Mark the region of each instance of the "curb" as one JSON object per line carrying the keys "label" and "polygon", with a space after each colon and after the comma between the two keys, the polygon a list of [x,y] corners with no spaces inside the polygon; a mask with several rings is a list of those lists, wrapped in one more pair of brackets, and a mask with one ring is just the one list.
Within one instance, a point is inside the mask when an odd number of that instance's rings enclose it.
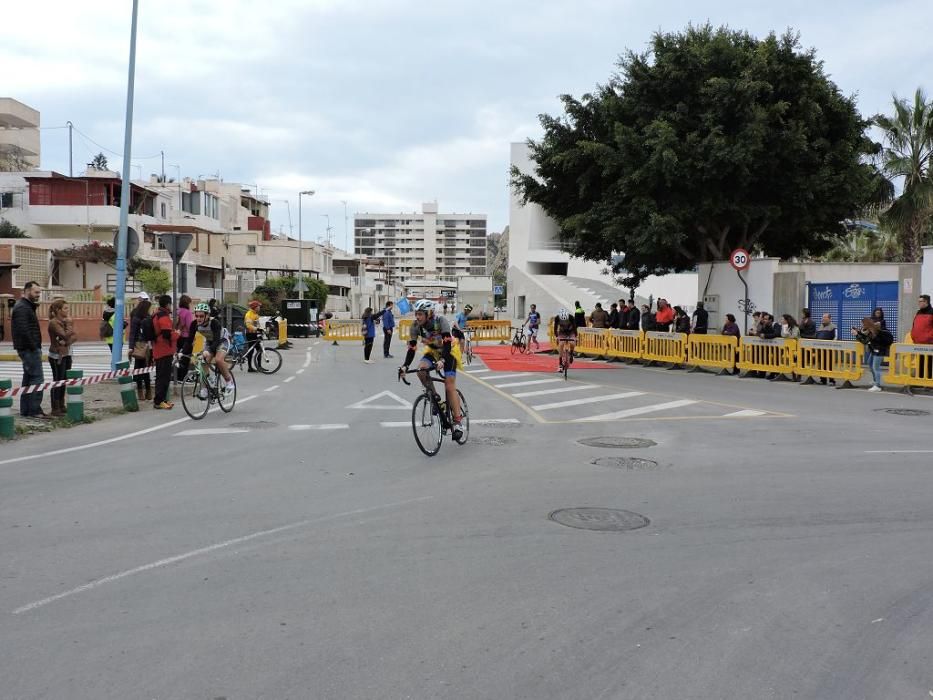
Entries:
{"label": "curb", "polygon": [[[0,354],[0,361],[11,361],[20,362],[20,357],[16,354]],[[47,355],[42,355],[41,359],[43,363],[48,361]]]}

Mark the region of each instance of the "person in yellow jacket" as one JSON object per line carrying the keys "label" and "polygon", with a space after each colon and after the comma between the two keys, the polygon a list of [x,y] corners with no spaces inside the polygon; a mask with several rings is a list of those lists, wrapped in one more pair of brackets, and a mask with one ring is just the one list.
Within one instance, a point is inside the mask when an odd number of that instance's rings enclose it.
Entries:
{"label": "person in yellow jacket", "polygon": [[[248,303],[248,309],[244,316],[245,330],[245,337],[248,345],[261,340],[259,318],[259,310],[261,306],[261,302],[257,300],[253,300]],[[254,349],[251,349],[248,361],[248,372],[254,372],[259,371],[259,364],[261,360],[260,354]]]}

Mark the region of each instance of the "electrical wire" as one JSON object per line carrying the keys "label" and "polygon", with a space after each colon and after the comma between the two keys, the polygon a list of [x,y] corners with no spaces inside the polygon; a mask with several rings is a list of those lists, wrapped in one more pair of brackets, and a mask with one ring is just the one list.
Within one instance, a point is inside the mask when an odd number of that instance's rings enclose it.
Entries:
{"label": "electrical wire", "polygon": [[[76,127],[73,127],[74,131],[102,150],[120,158],[124,157],[122,153],[117,152],[98,143],[86,134],[81,131]],[[154,155],[142,157],[138,156],[133,156],[133,160],[146,160],[160,158],[162,154],[161,152]]]}

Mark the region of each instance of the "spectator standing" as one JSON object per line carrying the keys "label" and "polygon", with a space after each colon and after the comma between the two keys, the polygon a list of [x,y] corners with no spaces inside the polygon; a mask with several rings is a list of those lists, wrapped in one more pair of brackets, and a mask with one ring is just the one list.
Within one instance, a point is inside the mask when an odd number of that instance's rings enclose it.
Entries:
{"label": "spectator standing", "polygon": [[618,329],[627,329],[631,310],[627,303],[624,300],[620,299],[618,303],[619,314],[618,325]]}
{"label": "spectator standing", "polygon": [[[918,298],[918,310],[913,321],[911,332],[911,336],[913,344],[933,344],[933,308],[930,301],[930,295],[924,294]],[[920,373],[923,378],[933,378],[933,356],[928,356],[920,361],[922,365]]]}
{"label": "spectator standing", "polygon": [[608,328],[609,314],[602,308],[601,303],[597,302],[594,309],[590,317],[590,321],[593,328]]}
{"label": "spectator standing", "polygon": [[619,328],[619,323],[620,315],[617,303],[612,303],[610,309],[607,327],[612,329]]}
{"label": "spectator standing", "polygon": [[[129,354],[134,361],[134,371],[149,368],[151,361],[151,343],[154,338],[154,332],[150,315],[151,301],[147,294],[143,293],[131,315],[128,339]],[[153,400],[150,372],[145,372],[135,375],[138,400]]]}
{"label": "spectator standing", "polygon": [[748,336],[760,336],[762,327],[762,312],[756,311],[752,314],[752,323],[751,327],[748,332]]}
{"label": "spectator standing", "polygon": [[363,312],[362,317],[362,333],[364,337],[364,363],[373,363],[370,358],[375,337],[375,320],[373,316],[373,311],[371,307],[366,307]]}
{"label": "spectator standing", "polygon": [[705,303],[701,301],[697,303],[697,307],[692,316],[693,320],[693,327],[692,332],[696,334],[707,334],[709,325],[709,315],[705,308]]}
{"label": "spectator standing", "polygon": [[781,337],[788,339],[799,339],[801,336],[799,324],[797,323],[796,319],[789,314],[782,314],[783,323],[781,326]]}
{"label": "spectator standing", "polygon": [[[723,326],[722,333],[725,336],[732,336],[736,338],[737,342],[741,340],[741,332],[736,322],[735,316],[730,313],[726,313],[726,321]],[[740,371],[737,365],[733,370],[732,375],[739,375]],[[739,359],[739,352],[736,348],[736,363]]]}
{"label": "spectator standing", "polygon": [[646,304],[642,306],[640,317],[641,329],[646,332],[657,330],[655,318],[655,314],[651,312],[650,306]]}
{"label": "spectator standing", "polygon": [[868,390],[872,392],[882,392],[881,381],[881,365],[884,357],[888,355],[890,347],[893,341],[893,337],[887,330],[883,330],[878,322],[874,321],[871,317],[867,317],[862,320],[862,329],[852,328],[853,333],[859,341],[865,344],[871,355],[869,366],[871,371],[873,384]]}
{"label": "spectator standing", "polygon": [[387,300],[383,313],[382,324],[384,340],[383,346],[384,358],[391,359],[390,348],[395,326],[396,326],[393,311],[394,302]]}
{"label": "spectator standing", "polygon": [[[210,308],[210,318],[218,318],[220,315],[220,310],[217,299],[213,298],[209,300],[208,304]],[[148,296],[145,297],[148,299]]]}
{"label": "spectator standing", "polygon": [[[23,369],[23,376],[21,384],[24,387],[43,383],[44,379],[41,352],[41,333],[36,311],[39,305],[41,289],[36,281],[28,281],[23,289],[23,294],[13,307],[11,318],[11,332],[14,348],[22,361]],[[24,417],[47,418],[41,407],[42,391],[20,394],[20,414]]]}
{"label": "spectator standing", "polygon": [[579,301],[575,301],[574,319],[575,323],[578,328],[586,326],[586,317],[585,312],[581,306]]}
{"label": "spectator standing", "polygon": [[[69,309],[66,300],[58,299],[50,304],[48,325],[49,347],[47,355],[52,375],[52,382],[66,380],[66,372],[72,368],[71,348],[77,337],[73,322],[68,313]],[[52,417],[66,415],[65,399],[66,391],[65,386],[50,389],[51,409]]]}
{"label": "spectator standing", "polygon": [[112,352],[114,329],[113,327],[115,310],[115,297],[110,297],[106,302],[106,304],[102,312],[99,333],[100,340],[106,343]]}
{"label": "spectator standing", "polygon": [[193,320],[193,315],[190,309],[192,299],[187,294],[183,294],[179,299],[177,312],[176,329],[179,333],[178,336],[176,349],[178,353],[182,355],[179,359],[177,370],[177,381],[183,381],[187,373],[190,359],[185,355],[190,354],[190,350],[186,352],[186,348],[193,339],[190,334]]}
{"label": "spectator standing", "polygon": [[630,299],[627,303],[628,311],[627,321],[624,327],[629,330],[639,330],[641,327],[641,314],[634,301]]}
{"label": "spectator standing", "polygon": [[816,338],[817,327],[811,317],[810,309],[806,308],[802,309],[802,310],[800,325],[800,337],[804,339],[812,339]]}
{"label": "spectator standing", "polygon": [[[815,332],[815,339],[820,340],[836,340],[837,334],[837,327],[833,324],[831,314],[825,313],[822,317],[820,326]],[[830,371],[833,369],[832,354],[830,353],[827,359],[827,365],[826,369]],[[820,379],[820,383],[824,385],[827,384],[827,379],[824,377]],[[830,379],[828,384],[835,385],[834,379]]]}
{"label": "spectator standing", "polygon": [[[261,339],[261,330],[259,322],[259,311],[261,307],[261,301],[253,299],[248,304],[248,309],[244,315],[245,333],[244,332],[246,343],[252,343]],[[248,364],[247,368],[248,372],[256,372],[260,371],[262,357],[257,348],[251,351],[247,360]]]}
{"label": "spectator standing", "polygon": [[674,306],[674,332],[689,335],[691,327],[691,321],[685,310],[679,306]]}
{"label": "spectator standing", "polygon": [[655,315],[655,330],[665,332],[669,332],[674,321],[675,316],[673,308],[668,304],[667,300],[663,298],[659,298],[658,303],[658,309]]}
{"label": "spectator standing", "polygon": [[166,294],[157,298],[159,306],[152,318],[154,337],[152,344],[152,357],[156,371],[154,401],[154,409],[169,410],[173,408],[173,403],[168,401],[168,391],[171,380],[172,358],[175,351],[179,333],[173,329],[173,325],[171,309],[172,297]]}
{"label": "spectator standing", "polygon": [[876,322],[880,324],[882,330],[889,330],[887,326],[886,321],[884,314],[884,310],[880,307],[876,307],[872,314],[872,319]]}

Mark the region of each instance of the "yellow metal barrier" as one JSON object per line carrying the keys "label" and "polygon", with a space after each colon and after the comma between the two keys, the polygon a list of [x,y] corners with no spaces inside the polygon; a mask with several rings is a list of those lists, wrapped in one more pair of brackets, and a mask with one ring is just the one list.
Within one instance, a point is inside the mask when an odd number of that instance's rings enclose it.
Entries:
{"label": "yellow metal barrier", "polygon": [[577,330],[577,339],[575,350],[578,354],[594,356],[601,356],[606,354],[606,337],[608,333],[607,329],[600,329],[579,327]]}
{"label": "yellow metal barrier", "polygon": [[610,357],[637,360],[642,358],[644,340],[642,331],[628,330],[610,329],[606,338],[606,354]]}
{"label": "yellow metal barrier", "polygon": [[738,368],[745,371],[755,371],[782,374],[793,374],[796,370],[796,354],[797,344],[796,340],[780,338],[770,339],[754,337],[743,337],[739,349],[740,360],[737,364]]}
{"label": "yellow metal barrier", "polygon": [[736,353],[739,341],[733,336],[717,335],[693,334],[688,337],[687,346],[687,357],[686,364],[699,368],[714,369],[730,371],[734,370],[736,362]]}
{"label": "yellow metal barrier", "polygon": [[933,345],[927,344],[893,344],[891,348],[888,373],[885,378],[887,383],[903,387],[909,393],[912,387],[933,388]]}
{"label": "yellow metal barrier", "polygon": [[358,319],[341,320],[331,319],[327,323],[326,332],[324,337],[328,340],[363,340],[362,329],[362,321]]}
{"label": "yellow metal barrier", "polygon": [[649,331],[644,333],[642,359],[651,362],[660,362],[676,364],[684,364],[686,357],[686,346],[687,338],[686,334]]}
{"label": "yellow metal barrier", "polygon": [[413,319],[402,319],[397,322],[395,335],[397,336],[398,340],[404,343],[408,343],[410,339],[411,327],[413,323]]}
{"label": "yellow metal barrier", "polygon": [[863,373],[862,360],[864,353],[864,346],[855,341],[838,341],[803,339],[798,342],[798,351],[795,372],[808,378],[806,383],[812,383],[814,377],[843,381],[843,386],[851,386],[851,382],[861,379]]}
{"label": "yellow metal barrier", "polygon": [[485,341],[503,341],[507,342],[511,340],[511,322],[508,320],[468,320],[467,327],[475,330],[473,337],[474,342]]}

